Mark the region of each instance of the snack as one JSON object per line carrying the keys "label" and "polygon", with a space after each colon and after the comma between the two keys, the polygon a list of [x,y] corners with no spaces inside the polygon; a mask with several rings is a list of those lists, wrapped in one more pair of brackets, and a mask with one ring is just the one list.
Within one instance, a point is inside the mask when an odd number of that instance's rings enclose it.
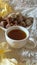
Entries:
{"label": "snack", "polygon": [[4,56],[4,53],[7,52],[11,51],[12,50],[8,49],[8,44],[6,42],[2,42],[1,44],[0,42],[0,57],[1,61]]}
{"label": "snack", "polygon": [[14,12],[14,9],[7,3],[2,0],[0,0],[0,16],[4,17],[11,13],[12,12]]}
{"label": "snack", "polygon": [[9,59],[5,58],[4,60],[3,58],[0,64],[1,65],[18,65],[18,63],[16,59],[15,58]]}
{"label": "snack", "polygon": [[18,26],[28,27],[33,24],[33,18],[31,17],[26,17],[21,14],[12,14],[14,15],[10,15],[6,18],[4,18],[0,17],[0,26],[1,26],[5,28],[7,28],[14,25],[20,25]]}

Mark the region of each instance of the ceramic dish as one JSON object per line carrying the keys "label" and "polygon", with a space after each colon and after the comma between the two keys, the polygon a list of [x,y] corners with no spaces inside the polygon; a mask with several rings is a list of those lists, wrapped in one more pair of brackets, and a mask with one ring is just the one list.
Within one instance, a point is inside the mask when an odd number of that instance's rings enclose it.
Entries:
{"label": "ceramic dish", "polygon": [[[18,27],[18,25],[21,26],[22,26],[28,29],[29,30],[30,30],[33,24],[34,20],[34,18],[30,17],[26,16],[28,17],[23,16],[21,13],[13,13],[9,14],[6,18],[2,18],[4,19],[0,22],[0,26],[2,29],[2,26],[4,30],[5,29],[11,26],[17,25]],[[29,21],[29,22],[28,23],[28,21]]]}

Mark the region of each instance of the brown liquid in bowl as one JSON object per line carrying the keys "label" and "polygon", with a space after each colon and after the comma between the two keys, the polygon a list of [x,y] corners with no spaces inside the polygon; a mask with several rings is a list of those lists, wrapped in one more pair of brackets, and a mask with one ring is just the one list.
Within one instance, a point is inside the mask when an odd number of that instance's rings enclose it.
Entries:
{"label": "brown liquid in bowl", "polygon": [[11,39],[17,40],[21,40],[25,38],[26,38],[26,33],[24,31],[17,29],[13,30],[12,30],[8,33],[8,37],[12,38]]}

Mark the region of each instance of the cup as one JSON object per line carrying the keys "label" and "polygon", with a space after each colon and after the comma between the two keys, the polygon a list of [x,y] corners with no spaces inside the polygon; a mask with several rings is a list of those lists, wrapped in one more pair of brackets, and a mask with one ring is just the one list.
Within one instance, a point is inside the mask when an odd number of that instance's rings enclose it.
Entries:
{"label": "cup", "polygon": [[[6,40],[11,47],[15,48],[19,48],[23,47],[26,43],[28,39],[34,42],[34,40],[33,39],[29,39],[29,31],[25,28],[21,26],[12,26],[7,29],[2,28],[5,32],[5,36]],[[17,40],[11,39],[9,36],[8,38],[8,34],[11,30],[15,30],[13,29],[18,29],[26,33],[26,38],[25,38],[21,40]]]}

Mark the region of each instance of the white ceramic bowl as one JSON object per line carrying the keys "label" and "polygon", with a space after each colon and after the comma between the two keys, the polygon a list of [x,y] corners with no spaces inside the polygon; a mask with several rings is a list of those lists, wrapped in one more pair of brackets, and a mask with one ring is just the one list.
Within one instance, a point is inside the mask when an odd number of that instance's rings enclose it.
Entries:
{"label": "white ceramic bowl", "polygon": [[[23,27],[19,26],[13,26],[9,28],[8,28],[6,32],[5,31],[5,36],[8,43],[10,45],[14,48],[19,48],[23,47],[26,43],[27,40],[29,36],[29,33],[27,29]],[[19,29],[25,32],[26,34],[26,38],[21,40],[14,40],[8,37],[8,33],[12,30],[14,30],[15,29]]]}

